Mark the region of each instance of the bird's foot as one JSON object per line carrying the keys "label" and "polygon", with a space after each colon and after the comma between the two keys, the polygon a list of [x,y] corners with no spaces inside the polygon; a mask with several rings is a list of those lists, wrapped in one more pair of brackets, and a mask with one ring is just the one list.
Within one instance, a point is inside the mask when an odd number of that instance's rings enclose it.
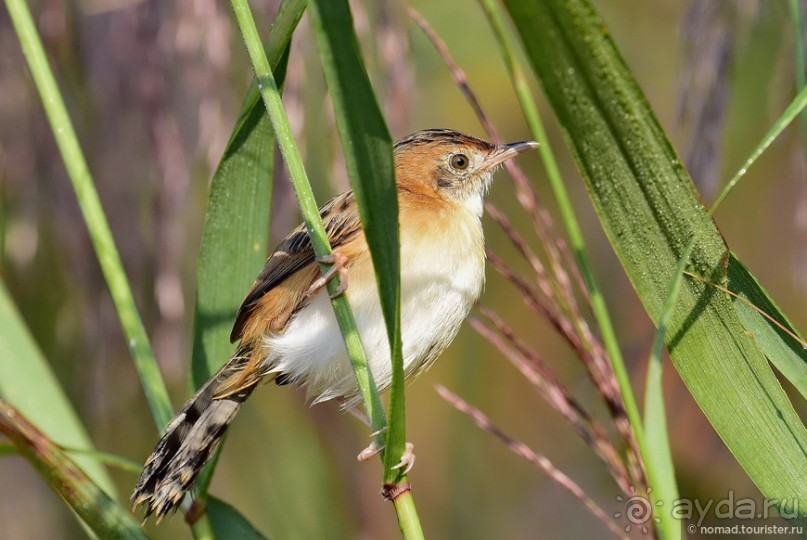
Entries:
{"label": "bird's foot", "polygon": [[332,265],[322,276],[315,280],[306,292],[304,297],[312,297],[325,287],[338,273],[340,280],[339,286],[334,293],[329,295],[331,299],[335,298],[345,293],[348,286],[346,265],[348,261],[348,257],[336,250],[330,255],[315,258],[319,263]]}
{"label": "bird's foot", "polygon": [[[401,457],[400,462],[392,467],[392,469],[401,469],[404,475],[408,474],[413,467],[415,462],[414,446],[411,442],[406,442],[404,451]],[[379,446],[374,440],[370,445],[359,453],[357,457],[358,461],[368,461],[380,453],[384,449],[383,445]],[[373,436],[378,435],[375,432]]]}

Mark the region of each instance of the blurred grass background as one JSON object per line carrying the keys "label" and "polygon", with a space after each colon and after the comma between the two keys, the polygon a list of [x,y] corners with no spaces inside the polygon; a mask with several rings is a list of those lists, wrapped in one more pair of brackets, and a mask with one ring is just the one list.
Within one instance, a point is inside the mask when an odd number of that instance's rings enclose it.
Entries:
{"label": "blurred grass background", "polygon": [[[91,167],[143,317],[176,406],[187,394],[196,259],[209,181],[231,130],[251,72],[227,5],[209,0],[195,0],[171,5],[145,0],[34,1],[31,5]],[[5,10],[0,18],[0,153],[0,272],[28,324],[100,449],[142,462],[157,437],[82,219]],[[511,538],[604,536],[604,527],[547,478],[444,404],[432,387],[442,383],[487,412],[501,426],[553,460],[607,510],[620,511],[619,491],[590,450],[491,346],[466,326],[435,368],[409,387],[408,437],[416,446],[418,462],[411,476],[425,532],[435,538]],[[682,156],[708,147],[706,166],[690,171],[707,199],[738,167],[793,96],[793,43],[786,3],[741,0],[716,13],[702,10],[711,2],[601,0],[596,3],[664,127]],[[387,538],[397,534],[394,515],[378,495],[380,471],[377,463],[357,464],[354,455],[367,444],[367,428],[329,403],[308,410],[299,391],[270,386],[255,394],[232,428],[211,492],[234,505],[265,533],[277,538]],[[715,217],[729,243],[799,328],[807,328],[807,250],[807,187],[802,136],[794,125],[777,140]],[[397,4],[351,3],[369,69],[395,138],[427,127],[449,127],[477,135],[483,133],[437,54]],[[284,97],[320,203],[348,185],[307,15],[294,38]],[[520,140],[528,135],[488,26],[474,2],[412,2],[444,38],[484,105],[507,139]],[[682,498],[690,498],[761,497],[714,433],[672,369],[666,377],[669,428]],[[605,239],[556,126],[547,124],[582,223],[635,382],[639,383],[654,331]],[[21,458],[0,458],[0,521],[8,538],[72,538],[84,535],[67,509]],[[576,397],[602,418],[607,417],[576,356],[522,304],[517,290],[490,269],[483,302],[492,307],[547,358]],[[281,172],[276,185],[271,230],[274,245],[298,220],[295,201]],[[502,172],[490,195],[522,232],[530,228]],[[554,208],[536,155],[521,158],[547,207]],[[486,220],[487,243],[518,268],[520,263],[498,229]],[[726,77],[720,100],[710,106],[702,95],[704,79],[723,69]],[[189,534],[177,518],[149,531],[157,539]],[[254,5],[260,29],[267,28],[276,5]],[[135,480],[131,473],[112,472],[122,494],[130,492]],[[700,115],[686,117],[679,106],[686,90]],[[706,133],[696,119],[711,114],[712,118]]]}

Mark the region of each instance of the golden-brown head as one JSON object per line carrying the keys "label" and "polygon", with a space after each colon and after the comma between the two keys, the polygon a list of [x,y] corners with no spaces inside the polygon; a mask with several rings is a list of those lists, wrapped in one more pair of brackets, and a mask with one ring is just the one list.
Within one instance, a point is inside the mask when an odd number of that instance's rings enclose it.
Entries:
{"label": "golden-brown head", "polygon": [[394,149],[398,186],[421,195],[448,199],[465,205],[472,200],[480,200],[489,187],[493,171],[506,160],[520,153],[538,146],[536,142],[528,141],[499,145],[494,145],[486,141],[448,129],[429,129],[412,134],[398,141]]}

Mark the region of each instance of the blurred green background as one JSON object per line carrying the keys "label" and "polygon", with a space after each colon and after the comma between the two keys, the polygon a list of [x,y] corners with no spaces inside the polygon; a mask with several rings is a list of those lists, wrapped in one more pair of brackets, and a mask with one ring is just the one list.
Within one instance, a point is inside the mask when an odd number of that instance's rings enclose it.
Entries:
{"label": "blurred green background", "polygon": [[[250,79],[249,63],[227,5],[213,0],[191,0],[174,4],[145,0],[43,0],[31,5],[87,156],[140,309],[176,407],[187,395],[196,259],[209,182],[231,130]],[[0,12],[0,274],[99,448],[142,463],[158,438],[84,225],[6,12]],[[623,511],[618,489],[593,453],[498,352],[466,325],[437,366],[408,388],[408,438],[416,445],[417,464],[410,478],[425,531],[432,538],[559,538],[606,537],[606,529],[555,483],[448,406],[433,389],[441,383],[485,411],[501,427],[551,459],[609,513]],[[601,0],[595,2],[658,116],[708,202],[719,184],[737,169],[794,94],[794,44],[785,1],[742,0],[738,2]],[[398,534],[393,511],[380,497],[380,463],[357,464],[355,456],[368,442],[366,427],[331,404],[308,408],[299,390],[269,386],[254,395],[232,428],[211,492],[234,505],[265,533],[276,538],[393,538]],[[807,188],[803,139],[797,126],[790,127],[752,169],[715,216],[726,240],[801,330],[807,328],[807,250]],[[395,138],[428,127],[449,127],[480,136],[485,135],[443,63],[399,3],[353,2],[355,22],[369,69]],[[307,15],[294,37],[284,99],[320,203],[348,185]],[[411,2],[441,34],[492,118],[508,141],[529,137],[487,24],[475,2]],[[720,441],[670,367],[665,378],[670,433],[682,498],[761,497]],[[637,388],[641,387],[653,330],[603,235],[556,124],[541,101],[552,140],[573,198]],[[72,538],[84,535],[69,511],[22,458],[0,458],[0,538]],[[495,309],[550,362],[572,393],[600,419],[609,418],[578,359],[543,320],[537,320],[507,281],[490,269],[482,303]],[[299,221],[286,175],[279,173],[276,181],[271,233],[274,244]],[[503,171],[489,195],[532,242],[537,241]],[[518,269],[526,269],[496,225],[485,219],[488,245]],[[554,208],[537,153],[519,158],[550,211]],[[147,530],[156,538],[190,537],[180,516]],[[136,478],[132,473],[113,471],[120,492],[128,497]],[[255,3],[260,27],[266,30],[277,5]]]}

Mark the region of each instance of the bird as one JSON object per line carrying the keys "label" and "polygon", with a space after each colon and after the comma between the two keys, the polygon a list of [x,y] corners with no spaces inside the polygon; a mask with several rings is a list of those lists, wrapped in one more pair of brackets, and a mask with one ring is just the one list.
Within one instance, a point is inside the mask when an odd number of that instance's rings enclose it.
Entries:
{"label": "bird", "polygon": [[[319,211],[334,255],[318,260],[304,225],[297,226],[274,250],[237,311],[230,339],[239,343],[233,356],[188,400],[167,427],[144,466],[131,498],[133,511],[143,503],[146,519],[153,514],[159,519],[177,509],[243,404],[261,382],[302,386],[312,404],[336,399],[346,409],[356,409],[361,402],[358,387],[325,286],[335,274],[342,277],[338,294],[345,294],[352,308],[370,368],[379,391],[388,389],[392,378],[391,356],[370,252],[361,226],[355,194],[348,190],[323,205]],[[483,289],[485,278],[485,251],[482,224],[483,200],[491,184],[494,171],[507,160],[538,145],[530,140],[498,145],[448,129],[426,129],[397,140],[393,148],[399,214],[401,277],[401,324],[404,373],[409,381],[429,368],[453,340]],[[325,274],[321,274],[319,262],[333,264]]]}

